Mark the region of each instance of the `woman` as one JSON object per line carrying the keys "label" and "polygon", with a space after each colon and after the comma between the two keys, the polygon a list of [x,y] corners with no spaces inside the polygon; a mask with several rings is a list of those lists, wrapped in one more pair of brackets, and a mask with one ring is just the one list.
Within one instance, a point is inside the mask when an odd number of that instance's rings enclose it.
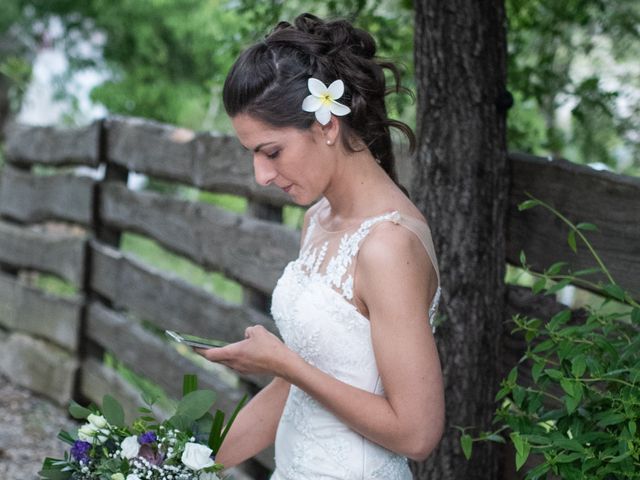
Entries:
{"label": "woman", "polygon": [[407,458],[424,460],[439,442],[443,429],[444,407],[441,367],[429,322],[433,320],[439,297],[439,275],[431,237],[425,219],[396,183],[389,127],[397,127],[413,140],[410,128],[387,117],[384,101],[386,89],[383,67],[398,75],[394,66],[374,59],[376,47],[371,35],[343,21],[326,22],[304,13],[292,25],[282,21],[266,39],[242,53],[225,81],[223,98],[240,143],[252,152],[257,183],[281,187],[299,205],[310,205],[303,225],[300,257],[287,266],[273,293],[272,313],[285,343],[260,326],[248,327],[244,340],[219,349],[198,350],[204,357],[244,373],[268,373],[276,378],[241,411],[216,459],[230,467],[252,456],[276,441],[276,466],[272,480],[361,479],[365,478],[410,479]]}

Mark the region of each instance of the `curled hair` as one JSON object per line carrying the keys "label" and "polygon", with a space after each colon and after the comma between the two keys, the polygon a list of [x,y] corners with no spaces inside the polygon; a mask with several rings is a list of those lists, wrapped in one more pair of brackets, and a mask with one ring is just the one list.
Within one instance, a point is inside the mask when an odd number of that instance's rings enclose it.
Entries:
{"label": "curled hair", "polygon": [[[223,90],[223,99],[226,111],[230,117],[245,113],[277,127],[293,127],[304,130],[310,128],[316,116],[302,110],[302,101],[308,94],[307,80],[312,76],[328,84],[339,78],[344,82],[345,91],[339,102],[350,107],[351,113],[341,118],[341,142],[349,152],[362,151],[361,140],[391,178],[398,184],[390,132],[391,127],[398,129],[408,137],[412,152],[416,146],[413,132],[406,124],[388,117],[384,98],[388,93],[402,91],[397,67],[391,62],[382,61],[375,57],[376,45],[371,35],[365,31],[355,27],[345,20],[324,21],[313,15],[306,13],[297,17],[293,24],[281,21],[264,40],[251,46],[239,56],[226,78]],[[385,68],[391,72],[395,80],[395,87],[388,90],[384,73]]]}

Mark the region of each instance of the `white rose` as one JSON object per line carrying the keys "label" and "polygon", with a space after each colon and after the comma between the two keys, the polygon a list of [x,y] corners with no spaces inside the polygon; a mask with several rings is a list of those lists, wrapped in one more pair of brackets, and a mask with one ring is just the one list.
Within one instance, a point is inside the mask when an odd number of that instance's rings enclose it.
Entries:
{"label": "white rose", "polygon": [[[122,458],[130,459],[136,457],[139,452],[140,447],[136,434],[125,438],[121,444],[121,454],[120,454]],[[126,480],[131,480],[128,476]]]}
{"label": "white rose", "polygon": [[214,461],[210,457],[213,452],[210,448],[200,444],[189,442],[185,444],[185,448],[181,458],[182,463],[192,470],[200,470],[214,465]]}
{"label": "white rose", "polygon": [[93,444],[95,435],[96,435],[97,430],[92,424],[88,423],[81,427],[78,431],[78,438],[83,441]]}
{"label": "white rose", "polygon": [[88,422],[94,426],[98,429],[102,429],[106,427],[108,423],[104,417],[100,415],[90,414],[87,418]]}
{"label": "white rose", "polygon": [[135,474],[129,474],[126,478],[126,480],[141,480],[140,477]]}
{"label": "white rose", "polygon": [[116,473],[112,475],[111,476],[111,480],[125,480],[125,478],[123,474],[121,473]]}
{"label": "white rose", "polygon": [[198,478],[198,480],[220,480],[218,476],[214,473],[208,472],[201,472]]}

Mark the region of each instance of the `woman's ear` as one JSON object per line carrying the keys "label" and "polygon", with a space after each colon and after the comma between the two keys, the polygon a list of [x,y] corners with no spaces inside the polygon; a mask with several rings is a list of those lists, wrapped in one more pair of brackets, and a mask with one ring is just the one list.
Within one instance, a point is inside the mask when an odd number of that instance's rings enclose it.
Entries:
{"label": "woman's ear", "polygon": [[339,137],[341,127],[340,122],[336,116],[332,115],[329,122],[324,125],[320,125],[322,133],[324,140],[327,145],[334,145],[337,141]]}

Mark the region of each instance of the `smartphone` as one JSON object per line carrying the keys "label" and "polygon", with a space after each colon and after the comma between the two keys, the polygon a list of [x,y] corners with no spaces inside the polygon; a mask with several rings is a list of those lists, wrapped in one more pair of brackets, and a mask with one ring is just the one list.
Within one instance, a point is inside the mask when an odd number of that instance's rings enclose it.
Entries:
{"label": "smartphone", "polygon": [[222,340],[204,338],[196,336],[183,333],[179,333],[174,331],[169,330],[165,330],[165,333],[171,338],[177,342],[185,344],[193,347],[204,348],[211,348],[222,347],[229,344],[229,342],[221,341]]}

